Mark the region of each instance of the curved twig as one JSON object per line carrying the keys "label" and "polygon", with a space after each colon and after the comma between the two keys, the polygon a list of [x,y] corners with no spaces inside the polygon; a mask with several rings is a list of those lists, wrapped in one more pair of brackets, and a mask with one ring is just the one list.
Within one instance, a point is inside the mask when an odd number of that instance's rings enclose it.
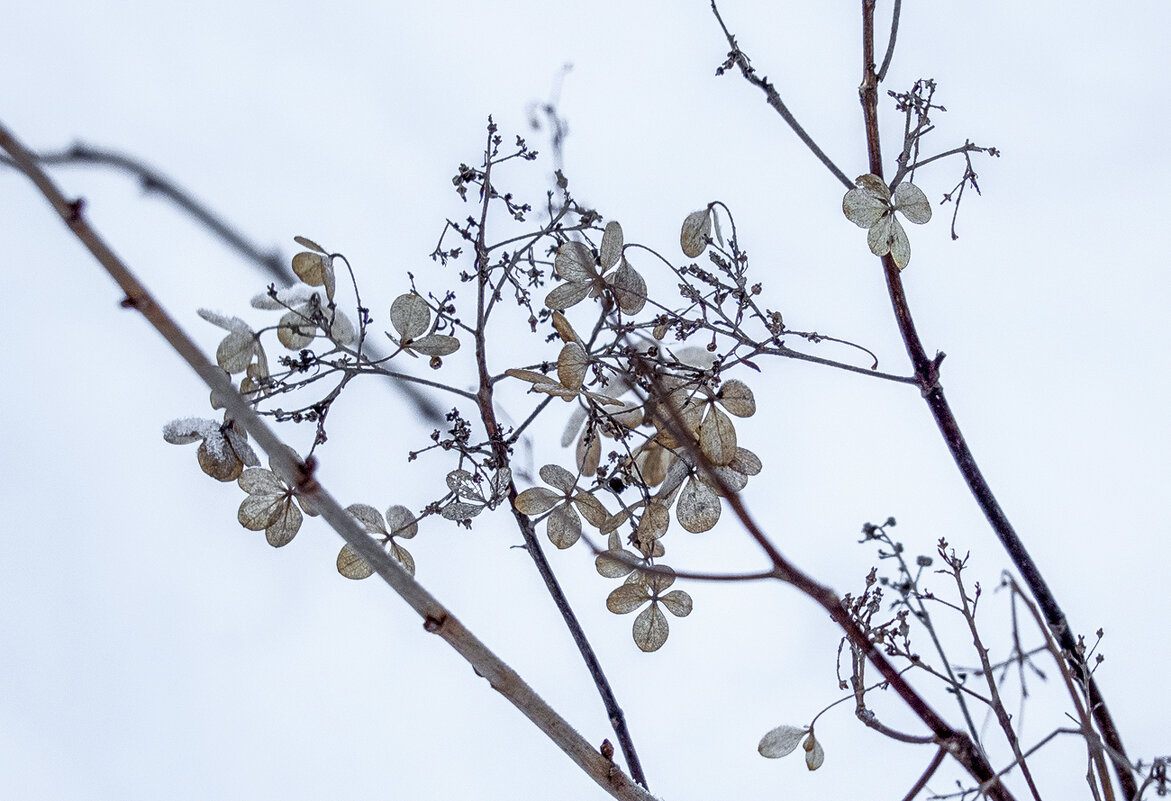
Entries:
{"label": "curved twig", "polygon": [[[112,167],[134,176],[140,183],[144,191],[156,193],[165,197],[243,257],[263,271],[271,280],[284,285],[296,284],[300,279],[290,269],[288,260],[279,249],[265,250],[165,175],[132,156],[112,150],[93,147],[79,142],[61,151],[29,155],[38,163],[49,165],[92,165]],[[399,379],[394,379],[395,386],[420,415],[433,423],[442,423],[445,411],[425,393]],[[376,349],[367,347],[375,361],[383,357]],[[18,167],[10,158],[0,157],[0,163]]]}

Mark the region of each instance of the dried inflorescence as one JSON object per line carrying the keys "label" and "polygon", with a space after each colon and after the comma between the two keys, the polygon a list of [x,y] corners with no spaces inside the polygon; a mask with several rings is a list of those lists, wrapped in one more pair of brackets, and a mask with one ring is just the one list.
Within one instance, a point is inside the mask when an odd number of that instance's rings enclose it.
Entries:
{"label": "dried inflorescence", "polygon": [[[510,153],[492,124],[484,162],[478,169],[462,165],[453,183],[462,200],[480,197],[482,213],[446,223],[432,257],[445,266],[470,259],[456,286],[434,295],[411,286],[391,303],[384,327],[390,355],[377,356],[370,342],[379,320],[362,302],[354,279],[352,300],[338,283],[339,265],[355,276],[346,258],[302,237],[291,267],[303,284],[270,288],[251,300],[256,309],[281,312],[275,323],[257,327],[237,317],[203,310],[203,317],[226,332],[216,358],[262,415],[317,426],[308,456],[326,441],[326,417],[348,382],[366,375],[389,375],[423,384],[454,399],[445,430],[434,430],[429,444],[409,450],[409,460],[447,458],[445,485],[424,502],[391,505],[384,515],[368,504],[353,504],[348,510],[408,573],[416,571],[415,557],[402,546],[431,517],[470,527],[486,512],[510,505],[527,532],[539,527],[559,550],[584,542],[595,551],[600,575],[624,582],[610,592],[605,605],[617,615],[637,611],[633,639],[644,652],[662,648],[669,631],[665,611],[682,618],[692,611],[691,595],[672,587],[676,573],[664,562],[671,529],[700,534],[716,529],[727,494],[742,491],[763,466],[738,427],[757,412],[757,397],[743,378],[764,356],[792,356],[786,337],[817,343],[835,339],[789,331],[777,311],[757,305],[764,285],[748,282],[749,264],[728,209],[717,202],[685,215],[679,232],[683,263],[627,240],[622,225],[576,203],[560,173],[540,226],[528,221],[534,210],[501,186],[501,164],[513,159],[530,160],[536,156],[520,138]],[[247,497],[240,508],[240,524],[265,533],[273,547],[288,544],[311,509],[302,493],[262,468],[231,423],[181,421],[168,427],[169,442],[201,440],[200,463],[219,480],[238,480]],[[872,249],[881,240],[903,266],[908,250],[895,210],[920,223],[930,215],[909,183],[888,192],[865,175],[845,204],[850,219],[870,227]],[[546,461],[538,472],[542,484],[521,489],[514,484],[513,449],[554,397],[573,407],[561,444],[572,452]],[[509,409],[517,429],[506,429],[496,420],[496,394],[527,386],[531,409]],[[544,345],[504,346],[516,336],[498,329],[499,319],[535,333],[546,331],[560,346],[546,356]],[[663,263],[675,289],[653,286],[628,258],[635,248],[644,260]],[[336,560],[339,573],[354,580],[370,575],[370,567],[345,547]],[[395,368],[406,357],[428,357],[439,378],[422,380]],[[472,341],[474,367],[470,380],[444,361]],[[470,290],[476,318],[465,322],[456,309]],[[507,293],[527,317],[507,318],[503,311]],[[286,354],[273,360],[264,340],[273,335]],[[504,359],[504,373],[492,375],[489,364]],[[459,248],[444,243],[452,234],[463,239]],[[490,240],[488,227],[510,226]],[[522,363],[525,352],[536,352],[537,362]]]}

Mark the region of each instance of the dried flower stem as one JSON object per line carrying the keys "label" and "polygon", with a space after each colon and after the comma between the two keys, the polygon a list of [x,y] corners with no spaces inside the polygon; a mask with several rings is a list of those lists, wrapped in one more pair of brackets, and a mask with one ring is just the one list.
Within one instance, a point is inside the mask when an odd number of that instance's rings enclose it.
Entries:
{"label": "dried flower stem", "polygon": [[[518,492],[514,479],[510,480],[508,490],[509,507],[523,537],[526,549],[573,638],[599,693],[632,777],[643,788],[647,788],[647,782],[622,710],[594,650],[544,554],[533,522],[516,508],[515,502]],[[486,232],[489,205],[494,196],[491,180],[496,125],[489,119],[488,140],[485,151],[481,214],[475,245],[478,287],[477,298],[477,324],[475,332],[475,350],[479,382],[477,404],[496,460],[501,467],[510,463],[509,444],[495,414],[493,380],[488,368],[486,334],[489,313],[497,296],[489,281],[489,262],[490,248],[487,243]]]}
{"label": "dried flower stem", "polygon": [[[916,331],[897,267],[888,253],[882,260],[890,298],[898,326],[926,402],[961,473],[1000,541],[1039,605],[1079,679],[1086,682],[1094,715],[1106,743],[1118,757],[1115,763],[1116,774],[1125,797],[1134,798],[1137,787],[1128,765],[1120,735],[1098,687],[1077,649],[1073,631],[1042,574],[1012,526],[978,467],[946,399],[938,375],[939,357],[929,358]],[[874,0],[862,0],[863,78],[859,91],[865,126],[870,172],[879,177],[883,176],[883,161],[880,147],[877,105],[877,78],[874,61]]]}
{"label": "dried flower stem", "polygon": [[[629,778],[557,714],[522,678],[474,635],[379,546],[316,480],[308,466],[297,459],[238,393],[222,369],[210,362],[86,221],[80,200],[68,201],[27,150],[0,123],[0,148],[9,153],[18,168],[30,179],[71,230],[126,293],[124,307],[137,309],[217,395],[231,415],[269,455],[278,474],[310,500],[323,518],[424,620],[424,629],[441,637],[484,678],[539,728],[589,776],[615,798],[627,801],[654,801],[653,797]],[[371,696],[376,695],[368,680],[358,677],[353,681],[356,689],[368,688]]]}

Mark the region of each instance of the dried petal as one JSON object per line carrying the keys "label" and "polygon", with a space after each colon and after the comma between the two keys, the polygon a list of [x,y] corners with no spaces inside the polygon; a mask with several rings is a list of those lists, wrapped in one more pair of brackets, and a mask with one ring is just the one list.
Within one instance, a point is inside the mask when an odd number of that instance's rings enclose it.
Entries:
{"label": "dried petal", "polygon": [[758,746],[759,753],[766,758],[778,758],[783,757],[795,751],[802,738],[808,732],[808,728],[789,725],[781,725],[766,733],[762,738]]}
{"label": "dried petal", "polygon": [[561,385],[568,389],[575,391],[579,390],[582,386],[589,362],[589,355],[582,346],[576,342],[569,342],[564,345],[560,353],[557,364],[558,376]]}
{"label": "dried petal", "polygon": [[390,536],[405,539],[413,538],[418,532],[418,526],[413,514],[407,507],[400,505],[393,505],[387,509],[385,517]]}
{"label": "dried petal", "polygon": [[910,221],[917,224],[923,224],[929,221],[932,215],[931,205],[926,196],[918,187],[909,183],[901,183],[896,188],[893,194],[893,207],[900,212]]}
{"label": "dried petal", "polygon": [[392,558],[399,563],[408,574],[414,577],[416,568],[414,559],[410,553],[403,547],[392,541],[389,553]]}
{"label": "dried petal", "polygon": [[564,343],[575,342],[581,344],[580,339],[565,316],[559,311],[554,311],[551,320],[554,328]]}
{"label": "dried petal", "polygon": [[410,349],[429,356],[444,356],[453,353],[459,349],[460,343],[458,339],[450,335],[432,334],[408,341]]}
{"label": "dried petal", "polygon": [[304,247],[322,254],[326,254],[326,251],[322,247],[312,240],[299,235],[294,237],[294,241]]}
{"label": "dried petal", "polygon": [[295,274],[305,283],[311,286],[324,286],[328,298],[333,300],[335,285],[335,280],[331,257],[318,252],[302,252],[295,255],[292,260],[292,268]]}
{"label": "dried petal", "polygon": [[706,532],[715,526],[720,516],[721,506],[718,496],[712,488],[692,476],[681,491],[676,509],[676,515],[681,526],[688,531],[694,533]]}
{"label": "dried petal", "polygon": [[591,289],[591,284],[580,282],[571,282],[555,287],[547,296],[545,300],[546,307],[556,310],[563,310],[574,306],[586,297]]}
{"label": "dried petal", "polygon": [[381,513],[372,506],[364,504],[354,504],[346,507],[346,512],[355,518],[364,528],[367,533],[384,535],[388,533]]}
{"label": "dried petal", "polygon": [[636,644],[643,652],[654,652],[663,646],[669,636],[669,625],[667,619],[656,603],[652,603],[649,607],[640,613],[633,624],[633,637]]}
{"label": "dried petal", "polygon": [[432,312],[426,302],[419,295],[408,293],[397,297],[390,308],[390,321],[404,342],[412,340],[423,335],[429,327]]}
{"label": "dried petal", "polygon": [[579,283],[584,282],[591,283],[596,276],[593,254],[589,247],[580,242],[566,242],[559,249],[554,264],[555,270],[560,277],[568,281]]}
{"label": "dried petal", "polygon": [[820,743],[815,737],[811,730],[809,735],[803,744],[806,754],[806,760],[807,768],[811,771],[818,769],[824,763],[824,751]]}
{"label": "dried petal", "polygon": [[889,194],[883,193],[876,193],[867,189],[857,188],[848,191],[843,199],[843,211],[848,220],[863,228],[870,228],[885,214],[890,212]]}
{"label": "dried petal", "polygon": [[569,505],[557,507],[552,511],[547,519],[547,534],[551,542],[559,549],[564,549],[570,547],[580,538],[582,529],[580,516]]}
{"label": "dried petal", "polygon": [[601,455],[601,447],[600,436],[594,431],[585,433],[578,441],[575,454],[576,464],[582,476],[591,477],[596,474]]}
{"label": "dried petal", "polygon": [[685,219],[682,225],[680,239],[681,248],[688,258],[695,258],[702,254],[706,248],[709,240],[711,228],[710,209],[703,209],[689,214]]}
{"label": "dried petal", "polygon": [[292,310],[283,315],[278,323],[277,336],[282,345],[291,350],[298,351],[308,346],[315,338],[317,331],[317,326],[309,317],[306,308],[305,313],[301,310]]}
{"label": "dried petal", "polygon": [[645,586],[639,583],[624,583],[612,591],[607,598],[606,605],[608,610],[615,614],[626,614],[632,612],[640,607],[651,598]]}
{"label": "dried petal", "polygon": [[592,525],[599,528],[604,525],[610,516],[607,509],[591,492],[580,492],[573,496],[572,502],[579,512]]}
{"label": "dried petal", "polygon": [[690,595],[684,591],[680,590],[674,590],[658,598],[658,601],[674,615],[678,617],[685,617],[689,615],[693,608],[693,601]]}
{"label": "dried petal", "polygon": [[515,508],[523,514],[531,516],[542,514],[550,509],[563,499],[562,495],[544,487],[533,487],[518,494],[514,502]]}
{"label": "dried petal", "polygon": [[470,519],[478,515],[485,508],[481,505],[471,504],[457,501],[453,501],[446,506],[441,511],[441,516],[448,520],[461,521]]}
{"label": "dried petal", "polygon": [[623,259],[621,266],[608,278],[608,283],[622,312],[629,315],[637,314],[644,308],[647,298],[647,286],[642,276]]}
{"label": "dried petal", "polygon": [[622,227],[617,221],[610,221],[605,228],[600,248],[600,257],[602,269],[606,270],[614,266],[622,255],[622,249],[624,244]]}
{"label": "dried petal", "polygon": [[336,562],[338,572],[344,577],[355,580],[359,580],[369,577],[374,571],[372,567],[362,559],[350,545],[345,544],[339,553]]}
{"label": "dried petal", "polygon": [[735,429],[729,417],[718,408],[712,406],[700,426],[699,437],[702,452],[716,466],[727,465],[735,458],[737,446],[737,439]]}
{"label": "dried petal", "polygon": [[573,491],[576,486],[576,478],[569,471],[564,468],[554,464],[549,464],[540,468],[539,473],[540,478],[546,483],[566,493]]}
{"label": "dried petal", "polygon": [[733,379],[725,382],[715,397],[730,414],[740,417],[751,417],[756,411],[756,405],[754,396],[750,388],[741,381]]}
{"label": "dried petal", "polygon": [[218,365],[230,374],[245,372],[258,350],[258,342],[255,334],[248,330],[240,332],[231,332],[217,347],[216,358]]}
{"label": "dried petal", "polygon": [[906,267],[909,262],[911,255],[909,241],[904,229],[900,223],[892,217],[890,252],[892,258],[900,271]]}

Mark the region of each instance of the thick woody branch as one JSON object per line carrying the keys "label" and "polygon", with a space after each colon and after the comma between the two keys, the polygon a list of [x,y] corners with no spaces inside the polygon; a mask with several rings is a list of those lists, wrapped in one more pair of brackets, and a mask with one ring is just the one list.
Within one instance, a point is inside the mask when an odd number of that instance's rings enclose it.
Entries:
{"label": "thick woody branch", "polygon": [[[424,621],[424,629],[441,637],[472,666],[476,673],[503,695],[599,785],[615,798],[633,801],[654,801],[652,796],[635,783],[550,707],[517,673],[480,641],[443,605],[392,559],[314,478],[312,465],[298,460],[236,390],[222,369],[209,361],[86,221],[81,200],[67,200],[30,153],[0,124],[0,147],[11,155],[18,168],[26,174],[73,233],[84,244],[126,294],[122,306],[138,310],[224,403],[228,413],[268,454],[277,473],[311,501],[322,517]],[[373,696],[380,693],[366,677],[353,677],[354,687]]]}

